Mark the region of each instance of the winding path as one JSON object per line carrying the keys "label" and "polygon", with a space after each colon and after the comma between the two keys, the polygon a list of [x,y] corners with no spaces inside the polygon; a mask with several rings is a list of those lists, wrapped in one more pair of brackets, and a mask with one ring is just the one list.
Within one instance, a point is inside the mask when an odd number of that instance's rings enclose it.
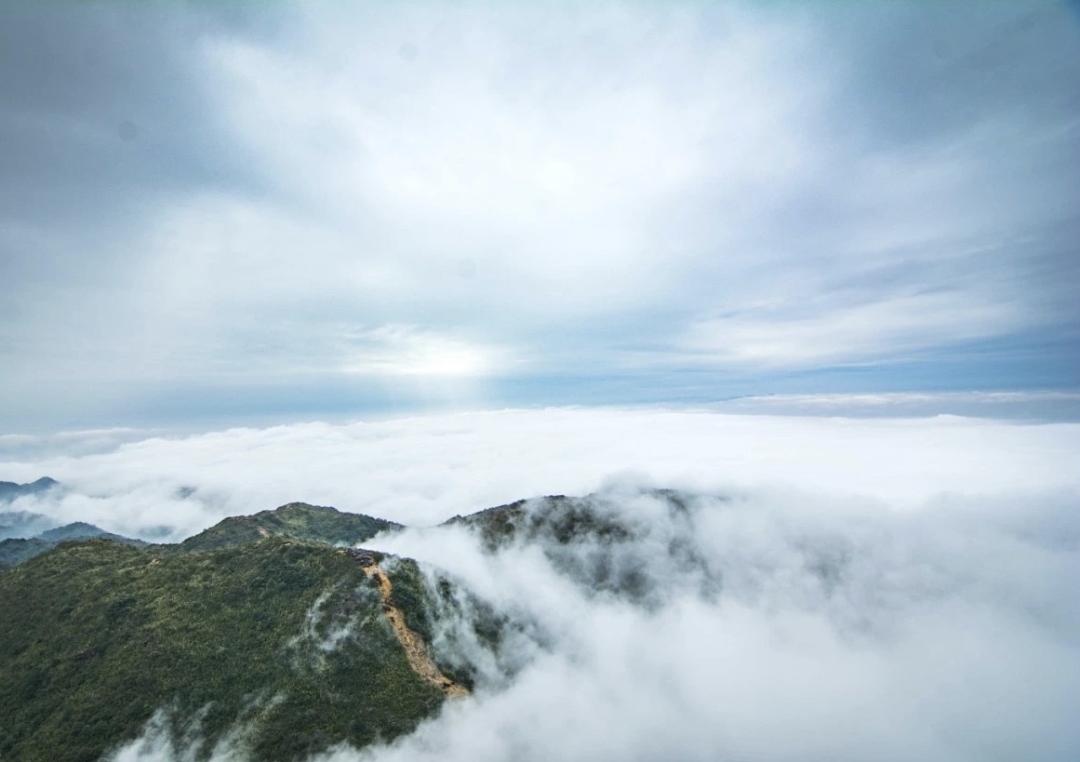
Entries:
{"label": "winding path", "polygon": [[422,638],[407,626],[403,612],[391,602],[392,584],[389,578],[376,562],[362,568],[365,574],[376,581],[383,605],[383,610],[398,640],[404,649],[409,665],[420,677],[439,688],[448,698],[468,696],[469,691],[443,674],[432,659],[427,646]]}

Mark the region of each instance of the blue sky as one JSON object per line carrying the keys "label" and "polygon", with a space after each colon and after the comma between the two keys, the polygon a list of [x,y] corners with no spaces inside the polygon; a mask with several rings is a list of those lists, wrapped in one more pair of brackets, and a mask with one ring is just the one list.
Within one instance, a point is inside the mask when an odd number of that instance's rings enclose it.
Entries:
{"label": "blue sky", "polygon": [[387,4],[55,5],[5,3],[0,15],[0,428],[9,431],[200,420],[222,422],[508,405],[701,404],[743,395],[1078,388],[1080,384],[1080,54],[1080,26],[1073,8],[1059,3],[719,4],[433,4],[404,7]]}

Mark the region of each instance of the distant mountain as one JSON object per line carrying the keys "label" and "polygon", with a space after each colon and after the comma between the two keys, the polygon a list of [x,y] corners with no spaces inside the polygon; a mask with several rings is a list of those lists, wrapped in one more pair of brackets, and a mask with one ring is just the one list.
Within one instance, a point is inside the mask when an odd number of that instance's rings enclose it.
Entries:
{"label": "distant mountain", "polygon": [[0,541],[0,569],[15,566],[43,553],[64,542],[94,538],[138,546],[146,544],[140,541],[107,532],[93,525],[83,522],[76,522],[48,530],[29,538],[11,538]]}
{"label": "distant mountain", "polygon": [[290,503],[273,510],[267,510],[248,516],[229,517],[206,530],[183,541],[180,546],[186,550],[208,550],[256,541],[268,537],[284,537],[336,545],[353,545],[369,539],[382,531],[402,528],[401,524],[360,514],[341,512],[334,508],[303,503]]}
{"label": "distant mountain", "polygon": [[52,549],[56,543],[34,538],[11,538],[0,541],[0,570],[18,565]]}
{"label": "distant mountain", "polygon": [[[643,605],[659,603],[664,581],[653,576],[651,558],[643,549],[649,546],[640,542],[650,529],[609,495],[592,494],[580,497],[557,495],[522,500],[450,519],[443,525],[465,527],[475,532],[489,552],[517,543],[526,543],[539,547],[556,568],[591,594],[615,594]],[[652,549],[664,554],[667,562],[682,570],[698,572],[705,595],[721,581],[713,578],[686,535],[674,535],[665,544]],[[685,495],[673,490],[655,489],[638,492],[639,496],[652,502],[653,509],[664,513],[669,526],[688,528],[688,509]]]}
{"label": "distant mountain", "polygon": [[563,544],[588,537],[620,540],[629,537],[629,529],[623,524],[605,515],[589,497],[573,498],[558,494],[509,503],[464,516],[454,516],[443,524],[447,526],[463,526],[477,531],[488,548],[492,549],[516,541],[543,538]]}
{"label": "distant mountain", "polygon": [[57,543],[66,541],[93,538],[106,539],[131,544],[142,545],[140,541],[107,532],[94,525],[83,522],[75,522],[45,531],[38,535],[38,539]]}
{"label": "distant mountain", "polygon": [[[0,511],[0,540],[7,538],[17,538],[28,539],[54,525],[54,521],[43,515],[28,511]],[[59,482],[49,477],[43,477],[33,482],[23,484],[12,482],[0,481],[0,504],[10,503],[20,497],[44,493],[60,486]],[[27,543],[26,548],[32,547],[34,543]],[[0,566],[4,557],[0,554]]]}
{"label": "distant mountain", "polygon": [[12,482],[0,481],[0,501],[10,501],[22,496],[42,493],[60,486],[60,483],[49,477],[43,477],[33,482],[23,484]]}

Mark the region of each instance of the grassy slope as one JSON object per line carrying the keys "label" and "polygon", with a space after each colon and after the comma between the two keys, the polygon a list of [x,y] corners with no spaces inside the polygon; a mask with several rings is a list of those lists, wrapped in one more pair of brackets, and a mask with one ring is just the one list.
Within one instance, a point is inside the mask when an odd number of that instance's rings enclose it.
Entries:
{"label": "grassy slope", "polygon": [[[93,760],[120,741],[136,737],[156,709],[171,706],[179,724],[202,710],[199,732],[210,744],[239,721],[252,721],[251,748],[256,759],[291,760],[345,739],[357,746],[406,733],[439,706],[442,695],[411,672],[401,650],[380,615],[377,596],[354,562],[333,549],[274,537],[260,542],[205,552],[134,548],[102,541],[68,544],[0,575],[0,705],[0,758],[27,760]],[[318,646],[332,629],[351,622],[356,632],[328,653]],[[331,590],[314,619],[309,615],[318,596]]]}
{"label": "grassy slope", "polygon": [[229,517],[210,528],[184,541],[180,546],[189,550],[205,550],[258,540],[266,535],[283,536],[332,544],[354,544],[369,539],[379,532],[401,527],[396,523],[360,514],[344,513],[333,508],[302,503],[291,503],[272,510],[263,511],[249,516]]}

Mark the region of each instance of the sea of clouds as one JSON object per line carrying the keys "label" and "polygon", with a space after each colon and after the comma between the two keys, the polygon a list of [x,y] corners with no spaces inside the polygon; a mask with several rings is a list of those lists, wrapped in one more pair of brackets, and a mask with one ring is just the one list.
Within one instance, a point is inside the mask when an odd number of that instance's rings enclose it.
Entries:
{"label": "sea of clouds", "polygon": [[[336,425],[320,423],[143,439],[129,433],[94,433],[94,447],[38,442],[0,465],[4,477],[24,481],[47,473],[67,485],[63,493],[16,500],[12,507],[45,513],[56,521],[86,520],[125,534],[178,539],[227,516],[300,499],[395,519],[416,528],[374,540],[375,547],[417,559],[528,626],[498,662],[464,638],[452,642],[481,668],[477,691],[394,744],[369,750],[334,749],[322,761],[383,760],[1072,760],[1080,758],[1080,597],[1080,424],[1024,423],[944,416],[902,419],[733,415],[687,410],[549,409],[456,414]],[[597,592],[568,574],[543,544],[520,544],[489,554],[466,529],[433,526],[449,517],[532,495],[597,493],[604,510],[640,530],[634,541],[611,549],[583,541],[571,554],[615,553],[617,564],[643,569],[652,590],[647,601]],[[116,759],[174,759],[187,754],[152,729]],[[687,496],[688,512],[673,514],[649,487],[675,487]],[[670,548],[688,548],[699,563],[688,564]],[[448,632],[465,631],[467,622],[447,620]]]}
{"label": "sea of clouds", "polygon": [[[530,543],[488,555],[461,529],[408,530],[376,545],[448,571],[497,608],[534,625],[540,637],[514,645],[526,666],[509,681],[491,673],[472,700],[449,704],[440,716],[397,744],[363,753],[341,748],[323,760],[712,760],[1071,760],[1080,752],[1080,729],[1073,720],[1080,701],[1080,603],[1073,588],[1080,577],[1080,529],[1075,500],[1049,497],[1012,500],[950,498],[925,511],[899,513],[854,500],[832,500],[783,491],[687,496],[689,513],[674,512],[653,494],[626,483],[609,485],[598,495],[606,509],[643,533],[612,551],[615,566],[643,569],[653,590],[645,602],[596,592],[565,575],[565,548],[546,554]],[[573,550],[585,559],[599,550],[594,542],[582,542]],[[702,563],[686,563],[687,548]]]}
{"label": "sea of clouds", "polygon": [[56,522],[89,521],[109,531],[146,539],[179,540],[228,516],[268,509],[292,501],[307,501],[421,526],[517,499],[544,494],[586,494],[615,478],[635,477],[639,482],[706,492],[784,487],[832,497],[849,496],[876,503],[883,509],[919,509],[946,495],[975,499],[1055,493],[1068,496],[1080,492],[1080,423],[1032,424],[950,416],[876,419],[723,414],[704,410],[562,408],[473,412],[336,424],[315,422],[264,428],[242,428],[179,436],[130,429],[0,438],[0,479],[25,482],[47,474],[63,483],[65,490],[15,500],[6,508],[44,514]]}

